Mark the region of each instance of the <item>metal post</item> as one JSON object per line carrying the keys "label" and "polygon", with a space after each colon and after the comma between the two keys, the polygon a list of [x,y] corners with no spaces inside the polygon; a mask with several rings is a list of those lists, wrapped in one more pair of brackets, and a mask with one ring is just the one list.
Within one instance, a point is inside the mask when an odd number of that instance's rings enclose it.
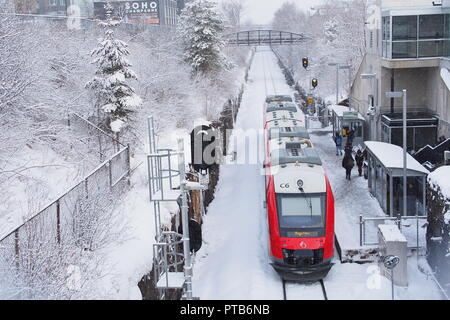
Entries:
{"label": "metal post", "polygon": [[112,169],[112,163],[111,158],[108,162],[109,174],[110,188],[112,188],[113,184]]}
{"label": "metal post", "polygon": [[19,230],[17,229],[14,233],[15,252],[15,261],[16,269],[19,269],[20,265],[20,247],[19,234]]}
{"label": "metal post", "polygon": [[394,278],[394,269],[395,268],[391,269],[391,280],[392,296],[392,300],[395,300],[395,293]]}
{"label": "metal post", "polygon": [[348,101],[348,106],[350,111],[352,110],[351,103],[351,87],[352,83],[351,78],[351,67],[349,63],[348,67],[349,66],[348,70],[349,74],[349,84]]}
{"label": "metal post", "polygon": [[416,243],[417,257],[417,261],[418,263],[419,255],[419,222],[418,209],[419,211],[417,200],[416,201]]}
{"label": "metal post", "polygon": [[[403,202],[404,207],[403,214],[405,216],[407,216],[407,115],[406,111],[407,105],[407,91],[403,89],[403,199],[404,197]],[[400,219],[399,226],[400,232],[401,230],[401,221]]]}
{"label": "metal post", "polygon": [[339,103],[339,64],[337,64],[336,67],[336,105],[340,104]]}
{"label": "metal post", "polygon": [[186,288],[186,300],[192,300],[192,268],[190,256],[189,222],[188,211],[187,197],[185,187],[185,170],[184,147],[182,139],[178,139],[179,158],[180,186],[180,190],[182,198],[182,205],[181,209],[182,217],[182,222],[183,236],[182,240],[183,244],[184,260],[184,272]]}
{"label": "metal post", "polygon": [[359,216],[360,230],[360,247],[364,246],[363,245],[363,228],[362,230],[363,226],[363,216],[361,215]]}
{"label": "metal post", "polygon": [[61,226],[60,209],[60,200],[57,200],[56,205],[56,239],[58,244],[62,243],[61,242]]}
{"label": "metal post", "polygon": [[127,182],[130,187],[131,183],[131,167],[130,150],[130,144],[127,144],[126,150],[127,162],[128,177],[127,180],[128,180]]}

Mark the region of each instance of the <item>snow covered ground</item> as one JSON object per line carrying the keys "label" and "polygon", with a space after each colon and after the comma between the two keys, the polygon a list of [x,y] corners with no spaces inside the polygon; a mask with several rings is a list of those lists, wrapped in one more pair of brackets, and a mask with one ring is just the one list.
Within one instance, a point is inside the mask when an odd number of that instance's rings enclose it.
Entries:
{"label": "snow covered ground", "polygon": [[[342,167],[342,156],[336,156],[335,151],[335,147],[331,134],[322,132],[312,133],[311,136],[312,140],[324,164],[324,166],[331,183],[335,199],[336,228],[335,232],[342,249],[355,249],[360,247],[359,230],[359,216],[370,217],[386,217],[377,200],[371,194],[368,189],[368,181],[363,177],[359,177],[356,166],[352,172],[352,180],[348,182],[345,178],[345,171]],[[416,247],[416,221],[404,221],[402,229],[406,234],[409,247]],[[377,241],[377,224],[371,221],[366,223],[366,240],[373,243]],[[421,228],[426,221],[419,220],[419,239],[424,240],[419,244],[424,245],[425,237],[425,228]],[[394,223],[387,220],[386,223]],[[384,223],[382,220],[377,223]]]}
{"label": "snow covered ground", "polygon": [[[193,286],[194,295],[203,299],[283,299],[282,282],[269,264],[266,213],[263,207],[264,195],[264,178],[261,174],[260,164],[226,164],[221,167],[221,173],[214,200],[209,207],[208,214],[204,219],[203,231],[204,245],[195,258]],[[314,142],[323,157],[332,185],[335,190],[337,219],[347,223],[340,223],[339,233],[346,235],[345,240],[350,246],[357,242],[358,232],[354,235],[354,219],[360,212],[369,213],[375,216],[383,214],[375,199],[371,198],[364,187],[365,179],[353,179],[354,191],[350,192],[346,180],[342,177],[342,169],[338,168],[334,153],[327,151],[329,135],[315,138]],[[262,126],[262,105],[267,94],[292,94],[292,89],[286,85],[284,76],[278,66],[274,55],[266,49],[256,53],[250,73],[249,80],[238,116],[236,128],[242,130],[260,130]],[[329,299],[391,299],[390,281],[378,274],[377,264],[341,264],[337,262],[324,282]],[[405,299],[440,299],[441,297],[433,282],[418,270],[417,265],[412,257],[409,267],[410,283],[409,288],[397,288],[398,297]],[[287,284],[288,299],[323,299],[323,295],[317,284],[307,285]],[[235,147],[236,154],[245,154],[249,147],[244,141],[239,141]]]}
{"label": "snow covered ground", "polygon": [[[0,177],[0,181],[2,184],[2,192],[0,196],[0,239],[1,239],[18,227],[32,215],[38,212],[51,202],[61,196],[64,191],[75,185],[82,176],[86,166],[82,163],[74,163],[68,161],[47,146],[36,144],[28,144],[15,153],[13,158],[9,159],[10,161],[3,164],[2,169],[3,173]],[[9,170],[14,172],[8,173]]]}

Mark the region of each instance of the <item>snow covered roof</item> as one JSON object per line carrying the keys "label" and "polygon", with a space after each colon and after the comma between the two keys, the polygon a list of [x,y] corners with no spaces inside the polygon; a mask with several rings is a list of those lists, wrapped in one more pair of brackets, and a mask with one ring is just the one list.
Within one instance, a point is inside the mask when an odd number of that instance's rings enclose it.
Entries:
{"label": "snow covered roof", "polygon": [[[350,112],[350,111],[349,107],[338,105],[331,105],[327,107],[329,108],[328,109],[334,112],[339,117],[343,117],[345,112]],[[357,116],[359,120],[365,120],[365,118],[359,113],[355,110],[351,110],[351,112],[353,112],[357,113]]]}
{"label": "snow covered roof", "polygon": [[450,166],[442,166],[437,169],[428,176],[428,180],[432,185],[437,186],[439,187],[444,197],[445,197],[450,200]]}
{"label": "snow covered roof", "polygon": [[[388,169],[403,169],[403,149],[399,146],[387,143],[381,142],[370,141],[366,141],[365,144],[368,150]],[[416,160],[409,154],[407,154],[407,165],[409,173],[410,174],[414,172],[419,173],[419,175],[428,175],[430,172],[426,169]]]}

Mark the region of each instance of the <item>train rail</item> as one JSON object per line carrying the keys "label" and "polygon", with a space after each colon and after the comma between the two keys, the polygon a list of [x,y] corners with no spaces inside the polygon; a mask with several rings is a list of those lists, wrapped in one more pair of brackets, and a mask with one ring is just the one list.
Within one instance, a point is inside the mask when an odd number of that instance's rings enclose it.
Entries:
{"label": "train rail", "polygon": [[[282,280],[283,300],[320,300],[317,296],[321,296],[324,300],[328,300],[328,296],[327,294],[325,285],[323,279],[316,282],[308,284],[301,284],[284,280]],[[289,290],[290,294],[287,294]]]}

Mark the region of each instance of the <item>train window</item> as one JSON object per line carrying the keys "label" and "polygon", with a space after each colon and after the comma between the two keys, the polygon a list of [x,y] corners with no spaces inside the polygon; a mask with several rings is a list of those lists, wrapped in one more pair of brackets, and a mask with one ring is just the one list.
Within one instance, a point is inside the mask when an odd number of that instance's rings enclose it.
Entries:
{"label": "train window", "polygon": [[297,195],[284,194],[282,195],[278,195],[278,210],[281,228],[304,228],[302,227],[311,228],[324,227],[326,204],[326,194],[313,194]]}

